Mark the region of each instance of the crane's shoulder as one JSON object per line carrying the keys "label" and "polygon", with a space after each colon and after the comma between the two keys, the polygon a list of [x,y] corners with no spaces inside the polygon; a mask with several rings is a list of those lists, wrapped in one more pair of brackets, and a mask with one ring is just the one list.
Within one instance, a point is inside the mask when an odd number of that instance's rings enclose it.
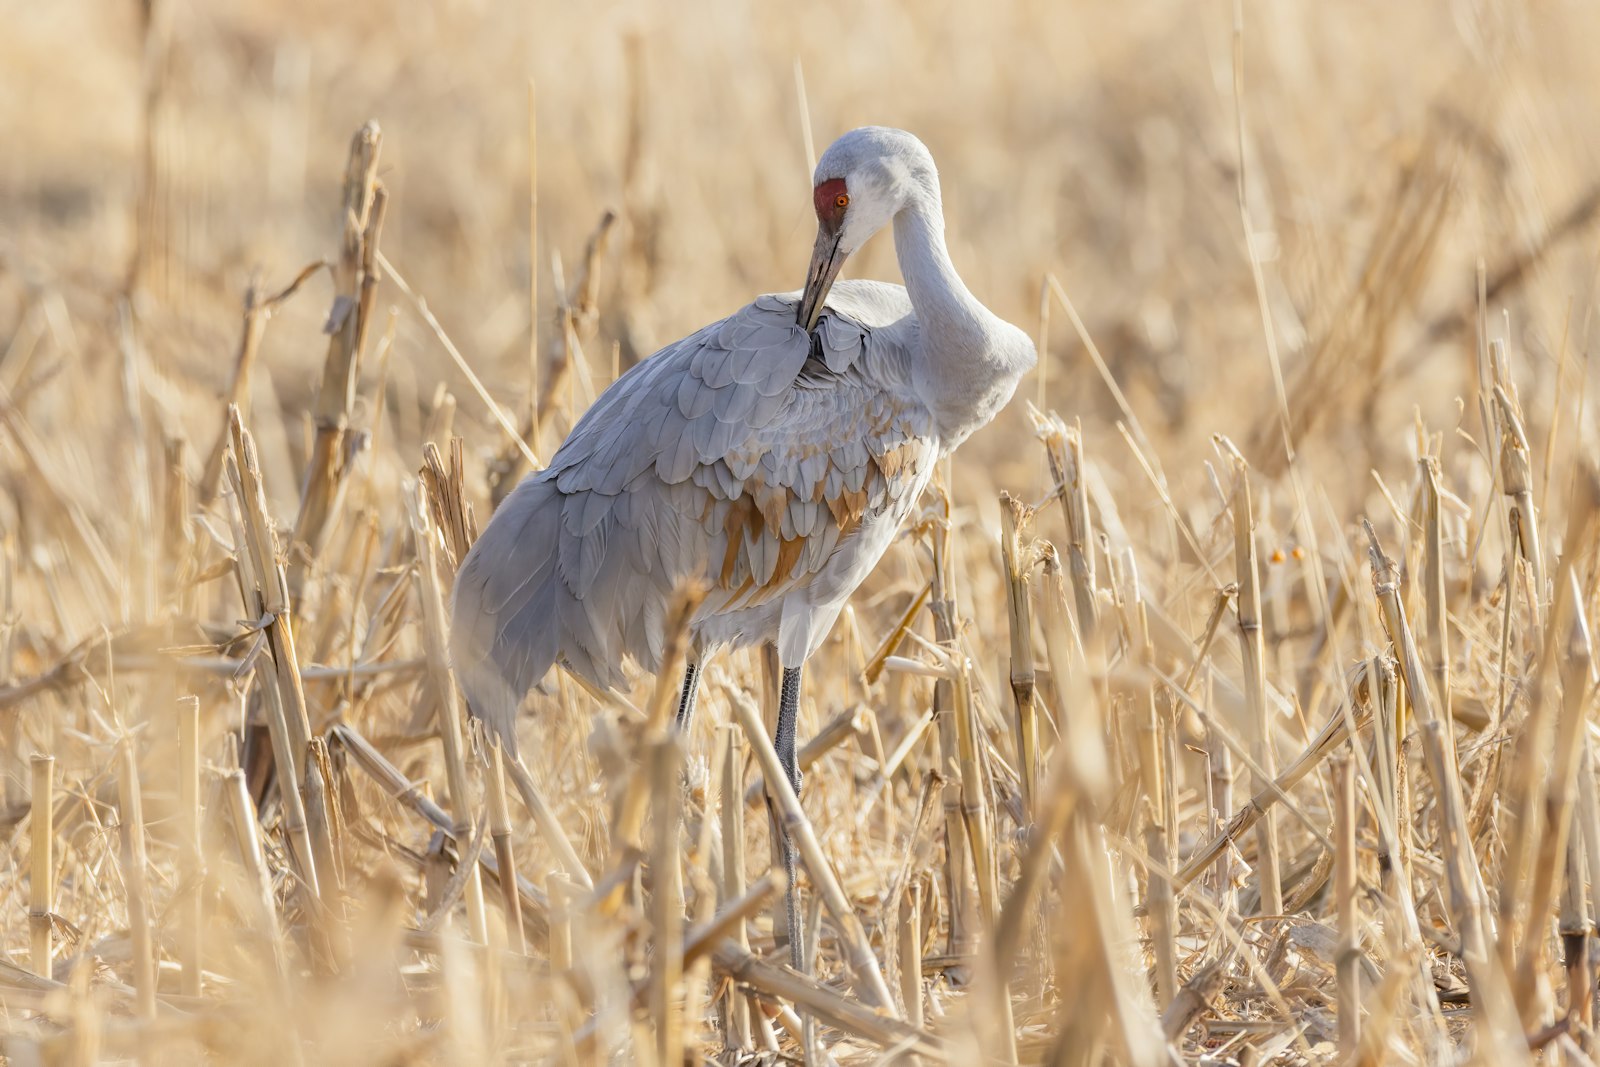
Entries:
{"label": "crane's shoulder", "polygon": [[[824,316],[834,318],[864,330],[876,330],[897,324],[913,316],[914,310],[906,290],[902,285],[872,280],[840,280],[831,287],[824,305]],[[750,307],[794,317],[801,296],[799,291],[777,294],[768,294],[757,298]]]}
{"label": "crane's shoulder", "polygon": [[896,410],[914,422],[921,407],[909,385],[909,361],[903,331],[881,328],[896,323],[895,285],[851,283],[843,287],[842,309],[830,305],[811,336],[795,323],[793,297],[772,293],[664,348],[631,369],[601,394],[552,458],[550,468],[563,492],[593,489],[609,495],[646,486],[652,480],[672,485],[691,479],[697,470],[757,449],[781,452],[793,441],[813,439],[820,427],[845,432],[839,421],[866,411]]}

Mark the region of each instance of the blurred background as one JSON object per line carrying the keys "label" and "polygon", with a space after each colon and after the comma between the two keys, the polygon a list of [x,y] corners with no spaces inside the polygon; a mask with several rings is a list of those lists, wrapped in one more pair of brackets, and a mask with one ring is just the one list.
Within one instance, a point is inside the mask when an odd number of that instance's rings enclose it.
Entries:
{"label": "blurred background", "polygon": [[[599,386],[624,365],[766,291],[798,289],[811,237],[806,123],[817,150],[855,124],[899,124],[923,137],[940,163],[954,256],[973,290],[1001,315],[1038,334],[1044,276],[1059,278],[1158,451],[1174,457],[1224,431],[1258,464],[1272,463],[1272,377],[1261,316],[1270,317],[1298,432],[1329,428],[1333,446],[1306,457],[1316,475],[1353,489],[1384,450],[1403,447],[1414,404],[1438,427],[1455,424],[1454,398],[1474,379],[1473,292],[1480,259],[1534,386],[1527,402],[1540,413],[1553,401],[1557,351],[1587,345],[1595,254],[1592,226],[1600,136],[1594,124],[1600,13],[1584,3],[1243,3],[1241,20],[1245,208],[1266,302],[1258,302],[1241,218],[1234,6],[1229,3],[821,3],[753,12],[744,4],[401,2],[382,4],[64,1],[5,5],[0,102],[0,382],[30,394],[29,415],[83,478],[118,454],[112,426],[74,426],[84,394],[29,382],[108,358],[100,340],[139,261],[131,309],[155,377],[150,392],[170,430],[223,394],[238,343],[240,298],[253,275],[270,292],[337,248],[338,193],[349,136],[367,118],[383,127],[381,176],[392,197],[382,245],[497,396],[515,411],[529,390],[530,278],[537,278],[545,349],[554,335],[553,259],[573,272],[602,211],[618,211],[601,264],[598,330],[585,348]],[[435,383],[450,384],[470,452],[498,449],[483,412],[416,315],[399,317],[389,397],[407,466]],[[282,409],[292,426],[310,404],[323,352],[315,332],[329,305],[325,276],[277,314],[251,382],[260,410]],[[1094,442],[1121,416],[1057,304],[1043,373],[1018,393],[1084,419]],[[1035,481],[1043,466],[1006,440],[1027,430],[1018,407],[966,451],[1015,486]],[[265,445],[273,501],[292,504],[303,446],[295,433]],[[898,278],[886,239],[849,266],[855,276]],[[530,251],[530,117],[537,118],[537,253]]]}

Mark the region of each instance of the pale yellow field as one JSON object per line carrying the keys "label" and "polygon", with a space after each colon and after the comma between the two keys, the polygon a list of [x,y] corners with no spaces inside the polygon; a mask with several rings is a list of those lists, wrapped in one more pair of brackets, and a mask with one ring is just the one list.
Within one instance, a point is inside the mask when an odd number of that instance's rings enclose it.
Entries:
{"label": "pale yellow field", "polygon": [[[1576,3],[809,3],[198,2],[0,4],[0,1051],[8,1063],[644,1062],[800,1057],[798,1016],[816,1020],[815,1062],[1292,1063],[1591,1063],[1600,809],[1594,786],[1595,402],[1590,364],[1600,252],[1600,12]],[[516,426],[543,389],[542,458],[618,370],[764,292],[799,288],[813,236],[808,155],[866,122],[913,130],[939,160],[953,256],[973,292],[1044,345],[1010,409],[963,448],[923,516],[861,590],[809,672],[800,736],[830,739],[808,771],[804,807],[850,908],[840,916],[802,879],[819,936],[817,982],[781,970],[763,805],[743,808],[748,953],[701,929],[735,894],[721,772],[760,777],[732,711],[743,693],[768,703],[760,655],[723,657],[681,752],[648,725],[653,679],[607,704],[566,683],[534,701],[521,735],[531,772],[582,866],[575,872],[514,794],[502,838],[479,748],[447,758],[459,706],[426,623],[430,588],[447,589],[458,543],[415,508],[425,445],[461,444],[463,481],[432,496],[486,521],[507,436],[440,338],[443,332]],[[337,272],[320,269],[244,328],[246,287],[263,303],[342,248],[341,188],[353,133],[380,126],[381,254],[438,322],[377,265],[351,405],[321,391]],[[271,709],[297,694],[332,753],[297,805],[267,781]],[[1011,639],[1000,492],[1039,508],[1016,544],[1032,627]],[[500,883],[457,859],[509,850],[524,881],[525,946],[507,928]],[[1061,495],[1028,405],[1082,429]],[[265,508],[233,491],[229,398],[257,452]],[[922,595],[945,537],[956,640],[940,642]],[[895,1003],[866,1011],[848,949],[859,928]],[[319,414],[346,418],[336,473],[307,476]],[[880,237],[846,273],[898,281],[892,242]],[[185,771],[178,725],[186,696],[198,697],[199,768]],[[38,754],[54,756],[52,819],[31,814]],[[269,557],[245,550],[272,523],[286,575],[286,613]],[[1231,816],[1263,808],[1231,850],[1207,850]],[[305,486],[332,494],[325,524],[306,536]],[[197,780],[201,866],[191,857],[188,792]],[[612,210],[581,298],[586,241]],[[1363,518],[1399,572],[1372,568]],[[1250,629],[1250,558],[1254,546],[1262,627]],[[257,872],[240,860],[252,830],[266,843]],[[1255,536],[1235,539],[1248,485]],[[51,930],[47,975],[32,947]]]}

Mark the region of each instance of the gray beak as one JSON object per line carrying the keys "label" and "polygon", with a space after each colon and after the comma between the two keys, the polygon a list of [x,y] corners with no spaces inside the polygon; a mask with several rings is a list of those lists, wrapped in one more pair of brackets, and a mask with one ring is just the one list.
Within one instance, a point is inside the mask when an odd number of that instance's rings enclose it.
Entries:
{"label": "gray beak", "polygon": [[840,238],[838,234],[830,235],[819,229],[810,264],[803,294],[798,310],[797,321],[808,333],[814,329],[822,311],[828,293],[847,256],[839,248]]}

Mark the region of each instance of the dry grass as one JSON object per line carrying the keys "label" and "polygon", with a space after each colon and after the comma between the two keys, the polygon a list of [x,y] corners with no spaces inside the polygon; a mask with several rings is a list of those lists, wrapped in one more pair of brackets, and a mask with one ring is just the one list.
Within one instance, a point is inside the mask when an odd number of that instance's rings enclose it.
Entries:
{"label": "dry grass", "polygon": [[[679,1062],[683,1057],[1143,1063],[1592,1063],[1600,809],[1595,783],[1597,430],[1592,380],[1600,145],[1592,124],[1600,14],[1574,5],[1358,4],[825,4],[754,14],[736,5],[146,3],[57,2],[12,10],[0,48],[0,218],[0,1026],[7,1063]],[[498,497],[623,367],[759,292],[797,287],[807,241],[806,155],[838,131],[869,120],[915,129],[941,162],[955,255],[975,292],[1039,336],[1045,357],[1008,412],[964,448],[813,663],[802,713],[804,805],[794,804],[765,740],[774,671],[755,651],[716,662],[691,737],[665,731],[676,680],[604,698],[564,677],[523,722],[528,766],[505,765],[467,732],[443,648],[443,598],[457,562]],[[772,818],[788,819],[805,851],[805,924],[820,981],[789,971]],[[878,241],[853,269],[894,278],[891,242]]]}

